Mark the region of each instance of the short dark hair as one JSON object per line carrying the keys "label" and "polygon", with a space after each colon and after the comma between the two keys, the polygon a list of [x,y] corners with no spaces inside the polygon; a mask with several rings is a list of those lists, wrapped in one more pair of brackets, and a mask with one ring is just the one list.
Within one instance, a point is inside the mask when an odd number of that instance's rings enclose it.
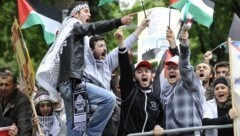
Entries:
{"label": "short dark hair", "polygon": [[215,73],[216,71],[219,67],[228,67],[229,69],[229,62],[223,61],[219,61],[221,62],[216,63],[214,67]]}
{"label": "short dark hair", "polygon": [[84,0],[80,1],[76,1],[72,3],[68,9],[68,15],[70,15],[71,11],[77,6],[83,4],[88,4],[88,2]]}
{"label": "short dark hair", "polygon": [[94,49],[95,47],[95,43],[98,41],[104,40],[104,37],[103,37],[99,35],[94,35],[96,36],[92,36],[89,41],[89,45],[91,49]]}
{"label": "short dark hair", "polygon": [[116,75],[112,76],[110,83],[111,88],[113,91],[114,93],[116,90],[116,85],[119,83],[120,77],[117,73]]}
{"label": "short dark hair", "polygon": [[12,79],[14,80],[12,80],[15,85],[17,82],[17,78],[12,71],[11,68],[7,67],[1,67],[0,70],[0,77],[5,77],[12,76]]}

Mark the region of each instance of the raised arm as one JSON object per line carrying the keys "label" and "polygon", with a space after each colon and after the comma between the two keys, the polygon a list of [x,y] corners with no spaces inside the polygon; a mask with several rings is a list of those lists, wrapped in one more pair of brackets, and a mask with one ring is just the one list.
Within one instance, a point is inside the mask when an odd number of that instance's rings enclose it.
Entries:
{"label": "raised arm", "polygon": [[151,20],[147,19],[143,19],[140,25],[141,26],[138,26],[132,34],[125,39],[124,43],[126,46],[127,50],[130,50],[134,44],[138,39],[139,36],[143,31],[149,24],[149,21]]}
{"label": "raised arm", "polygon": [[122,100],[128,99],[127,98],[131,92],[133,84],[133,73],[131,64],[130,64],[128,52],[123,42],[123,36],[121,28],[120,30],[116,31],[115,35],[114,35],[118,42],[119,46],[118,45],[119,52],[118,59],[119,57],[120,74],[120,87]]}
{"label": "raised arm", "polygon": [[[138,27],[137,27],[135,31],[124,40],[124,43],[121,44],[125,44],[124,45],[128,51],[131,49],[134,44],[138,39],[139,36],[142,32],[148,25],[149,24],[149,20],[147,19],[143,19],[141,25]],[[112,50],[108,55],[109,57],[106,58],[106,61],[109,61],[110,67],[112,67],[112,71],[113,70],[117,67],[119,63],[114,59],[117,57],[118,53],[118,49],[116,48]]]}
{"label": "raised arm", "polygon": [[121,18],[115,19],[106,20],[83,24],[79,23],[79,22],[74,24],[74,28],[73,31],[74,35],[78,36],[91,35],[98,34],[110,31],[116,28],[117,28],[122,25],[127,25],[131,23],[135,14],[134,12],[134,14],[130,14]]}
{"label": "raised arm", "polygon": [[[165,65],[165,58],[167,58],[167,55],[168,51],[166,51],[163,55],[161,60],[157,68],[157,69],[154,80],[153,84],[153,88],[154,90],[157,94],[161,92],[161,87],[160,76],[161,72]],[[168,40],[170,47],[169,45],[169,50],[172,56],[178,55],[179,57],[179,50],[176,44],[175,39],[175,35],[173,31],[168,27],[166,31],[166,39]]]}
{"label": "raised arm", "polygon": [[121,49],[125,48],[124,39],[123,33],[121,28],[118,28],[114,34],[114,36],[118,43],[118,48]]}
{"label": "raised arm", "polygon": [[175,37],[175,35],[173,31],[168,27],[166,33],[166,37],[169,43],[169,51],[171,52],[172,56],[178,55],[179,57],[179,50],[176,44]]}
{"label": "raised arm", "polygon": [[150,20],[148,19],[146,19],[144,18],[141,23],[140,26],[138,26],[134,32],[137,36],[138,37],[142,32],[149,24]]}
{"label": "raised arm", "polygon": [[179,66],[179,70],[183,81],[185,85],[189,87],[188,91],[199,91],[200,85],[201,85],[199,80],[194,71],[194,69],[192,65],[191,67],[190,61],[190,57],[189,42],[188,37],[189,35],[187,30],[181,30],[180,35],[180,49]]}

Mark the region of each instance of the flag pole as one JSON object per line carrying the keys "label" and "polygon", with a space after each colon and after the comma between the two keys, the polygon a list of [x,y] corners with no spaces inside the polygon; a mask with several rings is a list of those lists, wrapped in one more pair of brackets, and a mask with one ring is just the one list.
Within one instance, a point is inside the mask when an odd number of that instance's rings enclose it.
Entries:
{"label": "flag pole", "polygon": [[221,47],[225,44],[227,43],[225,42],[221,44],[216,47],[212,50],[210,51],[212,52],[219,48],[220,47]]}
{"label": "flag pole", "polygon": [[146,20],[147,18],[146,11],[145,10],[145,6],[143,0],[140,0],[141,2],[144,13]]}
{"label": "flag pole", "polygon": [[[228,37],[227,44],[229,47],[229,57],[230,71],[230,75],[234,75],[233,67],[234,63],[233,65],[234,62],[233,61],[232,48],[233,48],[231,44],[232,42],[230,37]],[[236,107],[236,101],[237,101],[236,97],[236,93],[234,93],[238,90],[234,90],[235,88],[234,80],[234,76],[230,76],[231,88],[231,94],[232,98],[231,96],[232,102],[232,107]],[[236,135],[238,135],[237,132],[238,131],[240,131],[236,129],[238,125],[237,122],[237,121],[235,118],[233,121],[234,135],[238,136]]]}
{"label": "flag pole", "polygon": [[169,25],[168,25],[171,30],[170,24],[172,23],[170,23],[171,19],[171,7],[169,7]]}

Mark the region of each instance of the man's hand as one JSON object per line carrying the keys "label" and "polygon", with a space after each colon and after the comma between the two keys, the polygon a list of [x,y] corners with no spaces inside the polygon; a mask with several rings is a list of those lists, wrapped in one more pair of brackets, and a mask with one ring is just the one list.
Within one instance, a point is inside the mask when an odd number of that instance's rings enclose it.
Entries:
{"label": "man's hand", "polygon": [[10,126],[8,131],[8,135],[12,136],[16,136],[18,132],[18,129],[15,124],[14,124]]}
{"label": "man's hand", "polygon": [[145,28],[149,26],[149,24],[150,20],[148,19],[146,19],[144,18],[141,23],[140,26],[138,26],[134,33],[138,36],[140,35]]}
{"label": "man's hand", "polygon": [[164,131],[164,129],[159,125],[155,125],[153,132],[154,132],[154,136],[159,136],[163,135]]}
{"label": "man's hand", "polygon": [[121,28],[119,28],[115,31],[114,36],[118,42],[122,42],[124,39],[123,33]]}
{"label": "man's hand", "polygon": [[38,128],[38,125],[40,121],[39,121],[38,117],[34,117],[33,120],[32,118],[33,124],[38,131],[39,132],[39,136],[45,136],[45,133],[44,135],[43,131],[41,127]]}
{"label": "man's hand", "polygon": [[39,121],[38,117],[35,117],[31,120],[33,121],[33,125],[37,127],[38,123],[39,125]]}
{"label": "man's hand", "polygon": [[114,36],[116,39],[119,45],[119,48],[123,48],[124,47],[123,40],[124,42],[124,38],[123,33],[121,28],[119,28],[115,31]]}
{"label": "man's hand", "polygon": [[176,48],[175,36],[174,32],[169,28],[171,27],[168,27],[166,33],[166,37],[169,43],[171,49],[172,48]]}
{"label": "man's hand", "polygon": [[149,26],[149,24],[150,20],[145,18],[144,18],[141,23],[139,27],[142,29],[144,29]]}
{"label": "man's hand", "polygon": [[121,23],[125,25],[129,25],[132,21],[133,20],[133,16],[134,16],[138,13],[131,13],[133,14],[129,14],[121,18]]}
{"label": "man's hand", "polygon": [[211,51],[207,51],[203,56],[205,62],[209,64],[209,63],[213,56],[212,57],[212,52]]}

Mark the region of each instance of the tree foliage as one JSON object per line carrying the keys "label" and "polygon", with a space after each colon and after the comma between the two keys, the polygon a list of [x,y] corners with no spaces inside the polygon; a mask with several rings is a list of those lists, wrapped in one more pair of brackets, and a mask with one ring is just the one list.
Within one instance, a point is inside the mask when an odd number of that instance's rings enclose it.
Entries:
{"label": "tree foliage", "polygon": [[[233,12],[240,16],[240,4],[239,0],[229,0],[231,1],[216,0],[215,3],[214,21],[210,28],[205,27],[194,23],[190,31],[191,44],[191,48],[192,54],[191,61],[195,64],[200,61],[201,61],[203,53],[204,53],[208,50],[212,50],[218,45],[227,40],[228,34],[231,24],[233,17]],[[1,8],[0,21],[1,25],[0,26],[1,31],[0,34],[0,66],[11,66],[15,70],[19,69],[12,48],[11,41],[11,27],[13,23],[14,17],[18,18],[17,7],[17,0],[11,1],[0,1]],[[31,57],[34,68],[36,70],[43,57],[49,48],[44,41],[43,36],[42,30],[40,26],[35,26],[30,28],[22,30],[29,53]],[[130,13],[142,11],[141,3],[138,0],[131,10],[121,11],[120,10],[117,2],[109,3],[99,7],[97,7],[99,0],[88,0],[91,10],[92,20],[90,21],[95,21],[109,19],[116,17],[121,17]],[[161,6],[169,7],[169,0],[144,0],[145,5],[145,9]],[[43,0],[46,2],[57,7],[62,10],[67,8],[71,2],[75,0]],[[103,34],[103,35],[110,50],[117,46],[116,42],[113,36],[114,31]],[[225,52],[224,47],[213,52],[215,56],[214,62],[221,60],[227,60],[228,56]],[[134,31],[134,29],[129,29],[126,26],[124,30],[125,37]],[[134,23],[136,26],[137,18],[135,18]]]}

